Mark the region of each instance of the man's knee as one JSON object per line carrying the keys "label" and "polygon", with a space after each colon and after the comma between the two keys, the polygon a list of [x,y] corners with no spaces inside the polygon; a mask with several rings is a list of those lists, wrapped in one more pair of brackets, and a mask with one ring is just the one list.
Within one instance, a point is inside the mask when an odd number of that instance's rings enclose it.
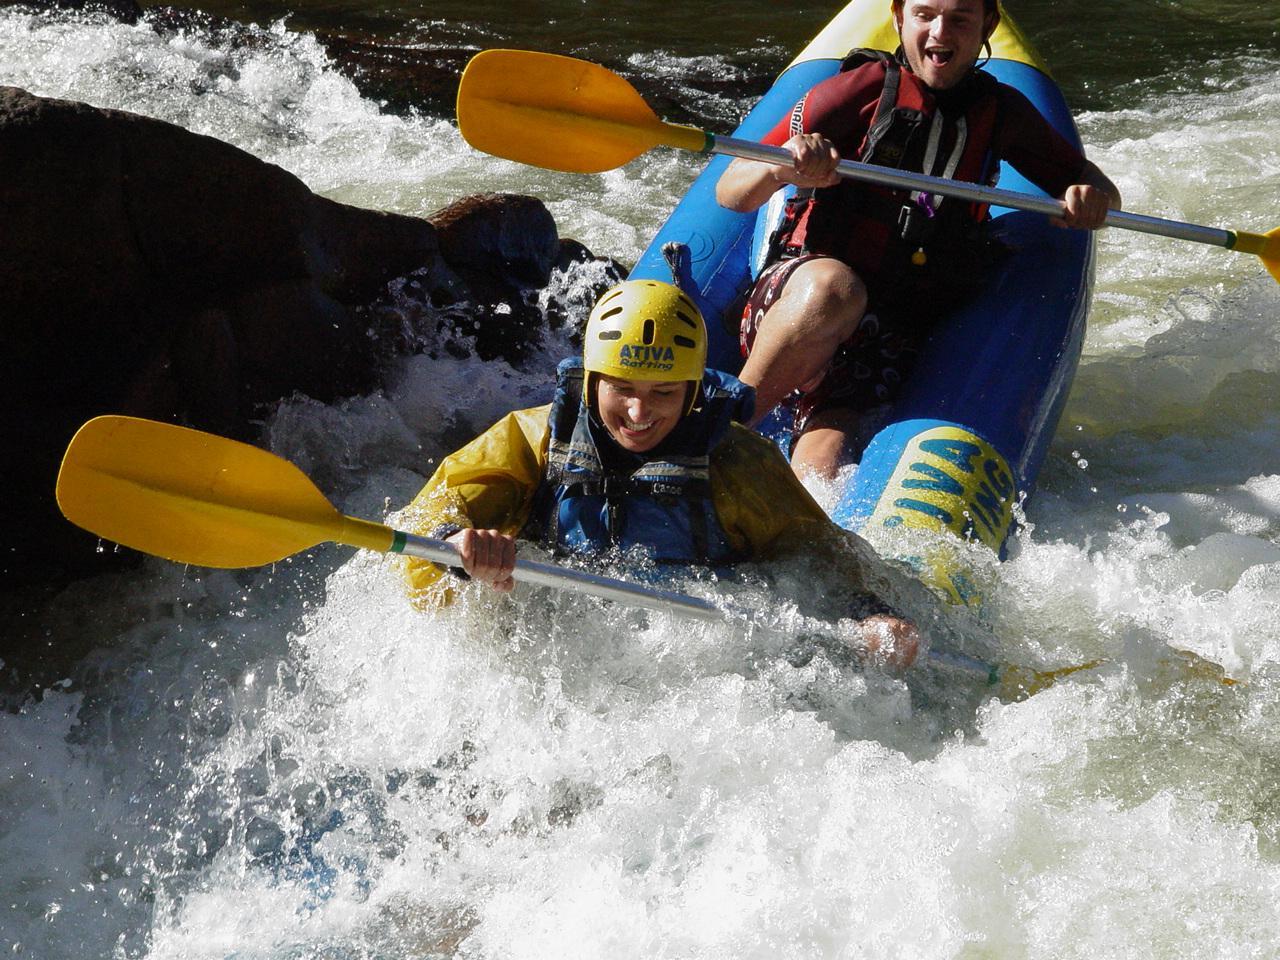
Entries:
{"label": "man's knee", "polygon": [[867,294],[865,285],[861,279],[849,266],[838,260],[824,258],[808,262],[796,270],[796,274],[788,284],[788,291],[802,302],[801,308],[811,316],[821,316],[836,324],[846,327],[845,336],[852,335],[867,306]]}

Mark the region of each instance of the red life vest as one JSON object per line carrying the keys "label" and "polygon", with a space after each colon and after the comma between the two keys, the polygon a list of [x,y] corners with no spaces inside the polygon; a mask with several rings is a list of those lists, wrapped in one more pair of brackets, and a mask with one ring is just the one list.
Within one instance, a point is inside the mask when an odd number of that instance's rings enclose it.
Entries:
{"label": "red life vest", "polygon": [[[953,255],[973,246],[976,227],[987,220],[987,206],[938,196],[890,189],[847,179],[832,187],[797,191],[773,240],[773,259],[815,252],[837,257],[854,268],[870,287],[919,288],[919,282],[945,281]],[[884,80],[873,117],[855,157],[863,162],[972,182],[994,184],[999,162],[991,155],[998,114],[998,81],[982,71],[973,71],[960,88],[942,94],[953,101],[948,112],[938,109],[937,95],[885,51],[855,50],[846,57],[840,71],[858,69],[878,72]],[[800,108],[792,116],[792,134],[803,132]]]}

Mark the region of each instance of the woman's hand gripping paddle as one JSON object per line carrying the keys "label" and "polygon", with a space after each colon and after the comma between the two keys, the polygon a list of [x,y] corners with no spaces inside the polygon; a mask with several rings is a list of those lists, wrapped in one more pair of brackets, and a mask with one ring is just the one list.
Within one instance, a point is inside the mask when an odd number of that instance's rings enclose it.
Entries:
{"label": "woman's hand gripping paddle", "polygon": [[[260,448],[196,430],[138,418],[103,415],[84,424],[69,444],[58,476],[56,494],[59,506],[70,521],[100,536],[133,549],[181,563],[220,568],[263,566],[325,542],[413,556],[449,566],[462,566],[456,550],[449,543],[409,534],[377,523],[342,515],[297,466]],[[669,610],[709,620],[732,619],[735,615],[711,602],[552,565],[518,560],[513,575],[516,580],[561,589],[569,589],[652,609]]]}
{"label": "woman's hand gripping paddle", "polygon": [[[786,150],[662,121],[625,79],[596,64],[565,56],[518,50],[487,50],[473,57],[464,72],[458,92],[457,111],[461,133],[473,147],[499,157],[554,170],[594,174],[621,166],[657,146],[728,155],[775,164],[790,164],[792,157]],[[845,160],[837,168],[839,175],[897,189],[916,190],[1059,217],[1064,209],[1061,201]],[[1112,210],[1104,222],[1108,226],[1207,244],[1258,256],[1272,276],[1280,283],[1280,227],[1265,234],[1209,227]]]}
{"label": "woman's hand gripping paddle", "polygon": [[[99,536],[140,551],[177,562],[219,568],[241,568],[269,564],[322,543],[333,542],[381,552],[399,553],[454,567],[462,565],[453,545],[391,529],[381,524],[342,515],[295,465],[257,447],[179,426],[130,417],[106,416],[89,421],[78,431],[66,451],[57,482],[57,503],[70,521]],[[514,579],[535,585],[580,592],[632,605],[715,622],[738,621],[770,626],[758,613],[703,599],[548,564],[517,559]],[[1040,674],[995,667],[958,653],[930,650],[930,661],[983,677],[1009,699],[1027,696],[1076,668]],[[842,630],[830,624],[803,622],[788,626],[844,643],[856,653],[861,637],[841,639]]]}

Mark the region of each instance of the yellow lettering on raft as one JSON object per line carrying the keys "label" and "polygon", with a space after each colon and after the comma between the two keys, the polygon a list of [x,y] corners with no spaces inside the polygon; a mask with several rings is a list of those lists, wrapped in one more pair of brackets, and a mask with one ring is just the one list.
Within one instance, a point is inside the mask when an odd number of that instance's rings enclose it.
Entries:
{"label": "yellow lettering on raft", "polygon": [[[940,532],[947,531],[962,539],[977,540],[998,553],[1013,524],[1012,508],[1017,495],[1016,482],[1005,460],[996,449],[976,435],[957,427],[937,426],[916,435],[907,444],[864,529],[902,527]],[[981,600],[956,559],[940,554],[927,560],[913,558],[925,579],[945,592],[955,603],[972,604]]]}
{"label": "yellow lettering on raft", "polygon": [[947,530],[965,539],[976,539],[998,552],[1012,525],[1012,509],[1017,487],[1005,459],[990,444],[975,435],[958,427],[939,426],[926,430],[909,441],[870,518],[868,526],[904,526],[915,529]]}

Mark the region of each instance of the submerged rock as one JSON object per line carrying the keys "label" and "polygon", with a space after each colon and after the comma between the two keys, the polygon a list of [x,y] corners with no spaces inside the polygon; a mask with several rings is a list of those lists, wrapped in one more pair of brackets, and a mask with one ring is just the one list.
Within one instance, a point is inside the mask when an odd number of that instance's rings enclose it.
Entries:
{"label": "submerged rock", "polygon": [[431,216],[443,260],[465,286],[470,301],[477,306],[458,333],[475,337],[476,352],[485,361],[502,356],[511,360],[521,360],[538,340],[546,318],[527,293],[546,287],[559,254],[560,243],[554,220],[541,202],[531,197],[487,194],[462,198]]}

